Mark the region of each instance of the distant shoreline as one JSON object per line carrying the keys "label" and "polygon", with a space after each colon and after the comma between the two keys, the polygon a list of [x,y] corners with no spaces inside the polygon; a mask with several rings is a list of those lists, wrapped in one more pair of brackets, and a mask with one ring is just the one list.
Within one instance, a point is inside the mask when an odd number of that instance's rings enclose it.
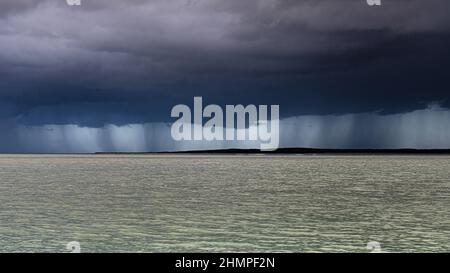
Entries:
{"label": "distant shoreline", "polygon": [[330,155],[334,154],[341,155],[368,155],[372,154],[383,155],[396,155],[394,154],[403,155],[450,155],[450,149],[326,149],[304,148],[281,148],[274,151],[263,151],[256,149],[230,149],[208,150],[199,150],[177,151],[153,152],[95,152],[96,155],[133,154],[139,155],[152,154],[225,154],[256,154],[279,155],[288,155],[303,154],[307,155],[322,154],[326,154]]}
{"label": "distant shoreline", "polygon": [[258,149],[229,149],[207,150],[166,151],[156,152],[103,152],[81,153],[0,153],[0,155],[184,155],[262,155],[450,155],[450,149],[371,149],[327,149],[305,148],[281,148],[274,151],[262,151]]}

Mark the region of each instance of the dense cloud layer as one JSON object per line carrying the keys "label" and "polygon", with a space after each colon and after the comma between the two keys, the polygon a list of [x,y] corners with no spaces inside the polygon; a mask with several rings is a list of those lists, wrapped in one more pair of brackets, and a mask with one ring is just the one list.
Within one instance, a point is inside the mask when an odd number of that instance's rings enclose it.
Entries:
{"label": "dense cloud layer", "polygon": [[382,7],[369,7],[364,0],[244,0],[82,0],[81,7],[69,7],[64,0],[1,0],[0,5],[0,127],[68,125],[98,128],[171,121],[169,114],[172,106],[179,103],[190,104],[194,95],[203,95],[206,103],[229,104],[280,104],[282,116],[347,114],[377,111],[382,114],[400,113],[425,108],[431,102],[439,102],[442,107],[450,106],[448,76],[450,37],[450,3],[446,0],[383,0]]}

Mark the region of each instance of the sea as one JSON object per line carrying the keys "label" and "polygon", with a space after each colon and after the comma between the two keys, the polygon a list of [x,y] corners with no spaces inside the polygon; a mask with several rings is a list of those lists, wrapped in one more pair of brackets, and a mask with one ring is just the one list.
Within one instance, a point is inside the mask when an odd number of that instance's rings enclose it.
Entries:
{"label": "sea", "polygon": [[349,252],[366,253],[372,250],[369,246],[378,245],[383,252],[450,252],[450,156],[406,155],[229,155],[150,154],[146,155],[108,154],[102,155],[0,155],[0,252],[68,252],[75,241],[81,252],[143,252],[147,253],[196,252],[249,252],[256,253],[277,252]]}

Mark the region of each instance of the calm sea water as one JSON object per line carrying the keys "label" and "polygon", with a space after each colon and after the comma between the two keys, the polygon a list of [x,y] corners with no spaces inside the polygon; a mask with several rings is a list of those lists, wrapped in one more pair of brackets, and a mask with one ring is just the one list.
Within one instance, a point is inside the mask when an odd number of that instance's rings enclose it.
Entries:
{"label": "calm sea water", "polygon": [[180,156],[171,155],[157,156],[69,156],[1,155],[0,160],[0,252],[65,252],[67,242],[79,241],[83,252],[248,252],[367,252],[366,246],[369,241],[379,241],[385,252],[450,252],[450,157],[438,156]]}

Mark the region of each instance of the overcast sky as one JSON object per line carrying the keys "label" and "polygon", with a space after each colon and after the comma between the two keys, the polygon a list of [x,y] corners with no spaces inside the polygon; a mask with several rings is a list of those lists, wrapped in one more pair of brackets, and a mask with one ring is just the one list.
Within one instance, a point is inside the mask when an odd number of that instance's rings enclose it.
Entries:
{"label": "overcast sky", "polygon": [[[167,137],[164,124],[171,121],[170,110],[176,103],[192,104],[194,95],[203,96],[205,104],[279,104],[284,122],[281,140],[283,146],[348,147],[450,147],[450,125],[447,118],[450,101],[449,67],[450,63],[450,2],[446,0],[382,0],[382,7],[370,7],[362,0],[83,0],[80,7],[69,7],[64,0],[0,0],[0,152],[66,152],[108,150],[147,150],[178,149],[181,144],[160,141]],[[346,134],[337,133],[333,120],[349,119],[342,127]],[[311,142],[306,142],[305,137],[317,133]],[[423,137],[424,127],[433,131]],[[121,135],[120,146],[113,135]],[[368,134],[356,133],[364,127]],[[135,138],[141,138],[141,146],[137,145]],[[315,125],[323,129],[314,132]],[[407,126],[400,121],[408,120]]]}

